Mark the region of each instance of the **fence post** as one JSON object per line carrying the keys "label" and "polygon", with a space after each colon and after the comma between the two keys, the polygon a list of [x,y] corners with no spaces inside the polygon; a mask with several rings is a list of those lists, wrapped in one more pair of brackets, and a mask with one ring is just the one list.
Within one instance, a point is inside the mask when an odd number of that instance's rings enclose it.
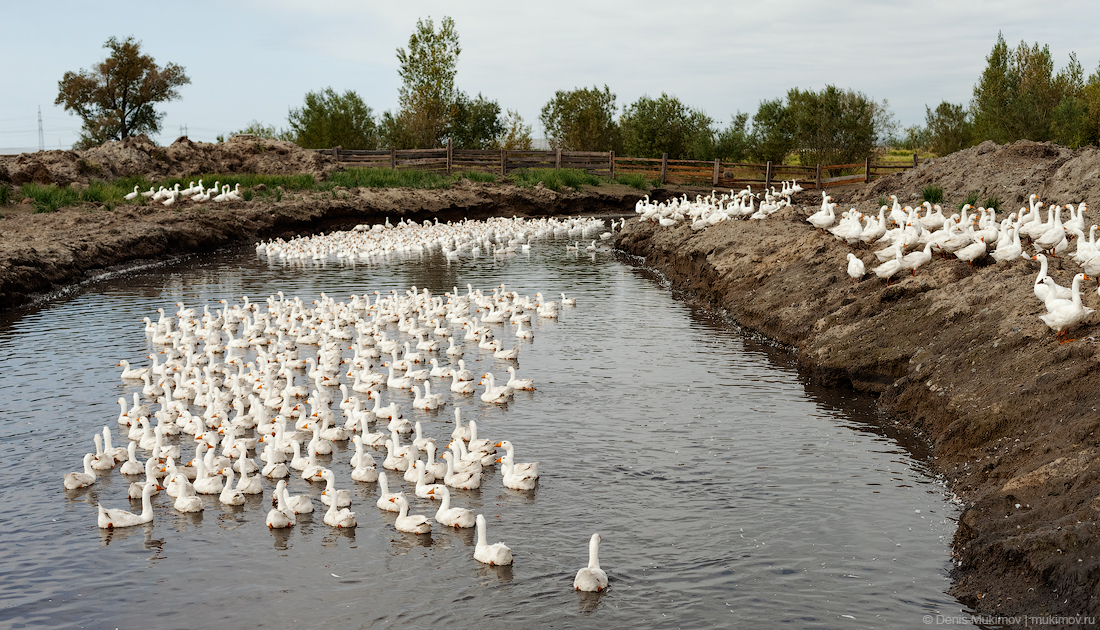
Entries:
{"label": "fence post", "polygon": [[816,166],[816,171],[815,188],[820,189],[822,188],[822,165],[818,162]]}
{"label": "fence post", "polygon": [[448,138],[447,145],[447,152],[446,161],[447,175],[450,176],[452,171],[453,142],[451,138]]}
{"label": "fence post", "polygon": [[865,160],[865,183],[869,183],[871,180],[871,159],[869,155]]}
{"label": "fence post", "polygon": [[716,158],[714,161],[714,168],[713,172],[712,185],[716,187],[718,184],[720,164],[720,159]]}
{"label": "fence post", "polygon": [[507,167],[506,168],[507,156],[507,149],[501,149],[501,178],[506,177]]}
{"label": "fence post", "polygon": [[609,156],[610,177],[611,181],[615,179],[615,151],[610,151]]}
{"label": "fence post", "polygon": [[559,170],[561,169],[561,162],[562,152],[560,148],[556,150],[556,164],[555,168]]}
{"label": "fence post", "polygon": [[765,182],[764,187],[766,191],[771,185],[772,171],[773,167],[772,165],[772,161],[768,161],[766,165]]}
{"label": "fence post", "polygon": [[913,167],[915,168],[919,165],[918,158],[918,154],[914,152],[913,157]]}
{"label": "fence post", "polygon": [[339,147],[337,146],[332,148],[332,154],[335,160],[339,162]]}
{"label": "fence post", "polygon": [[391,152],[390,156],[391,160],[391,169],[396,169],[396,149],[395,147],[391,147]]}
{"label": "fence post", "polygon": [[662,154],[662,158],[660,176],[660,181],[662,185],[666,183],[667,167],[667,160],[668,156],[667,152]]}

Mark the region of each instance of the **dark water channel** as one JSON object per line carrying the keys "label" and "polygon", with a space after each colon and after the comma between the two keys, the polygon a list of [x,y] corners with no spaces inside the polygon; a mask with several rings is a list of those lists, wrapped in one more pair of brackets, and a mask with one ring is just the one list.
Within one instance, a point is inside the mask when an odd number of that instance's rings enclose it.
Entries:
{"label": "dark water channel", "polygon": [[[609,251],[566,253],[563,239],[536,244],[531,254],[448,261],[428,255],[376,264],[283,265],[260,258],[248,247],[102,280],[37,308],[0,317],[0,626],[205,628],[210,627],[582,627],[760,627],[899,628],[920,626],[923,614],[957,614],[961,606],[948,595],[949,544],[958,511],[926,467],[880,428],[872,400],[843,390],[806,388],[786,353],[741,335],[717,317],[676,300],[660,282]],[[455,491],[455,502],[487,515],[489,542],[504,541],[514,550],[515,566],[495,569],[472,560],[473,532],[435,528],[430,537],[396,532],[393,514],[376,509],[377,486],[350,481],[349,445],[338,447],[331,464],[344,488],[350,485],[359,527],[343,532],[322,524],[320,510],[290,530],[271,531],[264,525],[273,485],[241,507],[225,507],[211,494],[200,514],[180,515],[163,493],[154,499],[154,524],[106,533],[96,527],[96,503],[140,511],[125,499],[128,480],[111,470],[88,489],[65,492],[61,475],[78,469],[94,432],[110,426],[117,446],[128,442],[116,422],[118,397],[141,389],[119,381],[119,358],[144,365],[149,351],[141,319],[182,300],[191,308],[282,292],[311,302],[322,292],[344,301],[353,293],[427,287],[437,294],[468,283],[486,291],[501,283],[523,294],[566,292],[579,300],[556,321],[536,318],[534,341],[521,342],[519,374],[536,380],[537,392],[520,392],[505,408],[454,395],[438,381],[449,402],[442,412],[414,411],[408,391],[387,392],[438,441],[450,436],[454,405],[480,424],[482,437],[515,442],[519,460],[541,462],[540,486],[529,494],[504,488],[495,473],[476,491]],[[574,593],[572,575],[587,562],[587,540],[594,531],[602,534],[601,562],[611,578],[611,589],[599,596]],[[465,358],[473,370],[507,376],[505,363],[467,341]],[[321,489],[294,475],[290,492],[320,494]],[[435,508],[413,496],[413,511],[433,516]],[[514,344],[513,326],[494,326],[507,345]]]}

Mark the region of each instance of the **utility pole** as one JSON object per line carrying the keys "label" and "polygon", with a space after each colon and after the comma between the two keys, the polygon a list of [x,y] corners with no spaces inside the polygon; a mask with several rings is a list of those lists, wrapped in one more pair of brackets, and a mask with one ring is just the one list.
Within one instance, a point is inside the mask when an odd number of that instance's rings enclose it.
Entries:
{"label": "utility pole", "polygon": [[43,124],[41,114],[41,108],[39,105],[38,110],[38,137],[39,151],[44,151],[44,137]]}

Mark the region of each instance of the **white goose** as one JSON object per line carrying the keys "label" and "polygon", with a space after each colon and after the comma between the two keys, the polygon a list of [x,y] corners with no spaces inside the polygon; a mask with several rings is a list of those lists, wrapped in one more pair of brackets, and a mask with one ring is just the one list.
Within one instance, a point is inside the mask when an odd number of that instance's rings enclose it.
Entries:
{"label": "white goose", "polygon": [[326,482],[326,489],[322,492],[320,500],[325,505],[331,505],[335,499],[337,507],[347,507],[351,505],[351,498],[349,489],[341,489],[337,490],[335,486],[335,478],[334,474],[330,469],[326,469],[322,474],[323,478]]}
{"label": "white goose", "polygon": [[396,512],[399,511],[399,507],[391,499],[398,496],[403,496],[404,492],[390,492],[388,488],[388,480],[385,472],[378,472],[378,482],[380,494],[376,504],[379,509]]}
{"label": "white goose", "polygon": [[445,486],[439,486],[429,491],[433,499],[437,493],[442,495],[442,499],[435,516],[435,520],[442,525],[457,528],[467,528],[474,527],[476,520],[472,511],[466,508],[450,506],[450,494],[449,489]]}
{"label": "white goose", "polygon": [[1056,333],[1060,343],[1066,343],[1074,340],[1066,338],[1066,334],[1069,329],[1077,325],[1094,312],[1092,308],[1084,307],[1081,301],[1080,289],[1081,281],[1087,277],[1084,273],[1078,273],[1074,278],[1072,288],[1073,296],[1071,300],[1047,300],[1048,313],[1039,317]]}
{"label": "white goose", "polygon": [[151,496],[156,487],[156,483],[146,483],[142,495],[142,513],[134,514],[128,511],[117,508],[112,509],[104,508],[101,504],[97,504],[98,516],[98,526],[105,529],[134,526],[151,522],[153,518],[153,512],[151,502]]}
{"label": "white goose", "polygon": [[88,486],[95,482],[96,478],[96,473],[91,464],[95,454],[87,453],[83,459],[84,472],[71,472],[64,475],[64,486],[66,490],[72,490]]}
{"label": "white goose", "polygon": [[431,522],[425,515],[408,515],[409,506],[407,501],[403,495],[398,495],[388,499],[398,507],[399,515],[395,521],[395,529],[403,532],[419,534],[426,534],[431,532]]}
{"label": "white goose", "polygon": [[477,514],[475,520],[477,531],[477,542],[475,547],[474,556],[475,560],[493,566],[511,565],[513,561],[511,550],[504,543],[500,542],[490,545],[487,544],[486,520],[482,514]]}
{"label": "white goose", "polygon": [[174,508],[181,513],[190,513],[203,511],[204,507],[202,499],[197,496],[193,487],[187,479],[182,474],[176,473],[176,498],[174,502]]}
{"label": "white goose", "polygon": [[608,587],[608,578],[605,571],[600,567],[598,555],[599,544],[601,540],[599,533],[594,533],[590,539],[589,548],[589,561],[588,566],[579,570],[574,581],[575,590],[590,592],[600,592]]}
{"label": "white goose", "polygon": [[485,385],[486,390],[479,398],[484,402],[498,404],[505,403],[512,397],[513,393],[512,388],[506,385],[497,386],[495,383],[495,376],[490,372],[484,375],[481,384]]}
{"label": "white goose", "polygon": [[534,391],[535,389],[532,379],[520,379],[516,378],[516,371],[514,366],[509,365],[507,369],[510,375],[507,386],[515,390]]}

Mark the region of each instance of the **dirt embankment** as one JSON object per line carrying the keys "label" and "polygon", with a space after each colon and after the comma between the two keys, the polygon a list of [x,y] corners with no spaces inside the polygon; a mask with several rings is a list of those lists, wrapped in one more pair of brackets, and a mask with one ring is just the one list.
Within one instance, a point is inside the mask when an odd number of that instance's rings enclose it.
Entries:
{"label": "dirt embankment", "polygon": [[337,188],[329,192],[286,193],[278,203],[269,198],[219,204],[187,205],[170,210],[158,204],[144,206],[124,205],[111,212],[90,206],[66,208],[54,213],[32,214],[29,206],[9,206],[0,220],[0,310],[26,303],[39,294],[47,294],[96,272],[140,260],[159,259],[189,253],[203,252],[271,237],[350,228],[359,223],[383,222],[386,218],[415,220],[436,219],[440,221],[487,218],[491,216],[540,216],[618,212],[632,207],[642,194],[624,186],[603,186],[578,192],[558,193],[539,187],[532,189],[464,181],[448,190]]}
{"label": "dirt embankment", "polygon": [[[1100,311],[1073,332],[1078,340],[1061,346],[1039,317],[1045,310],[1032,291],[1038,264],[1024,259],[997,265],[988,258],[976,265],[938,257],[916,274],[889,285],[872,275],[852,285],[845,271],[849,247],[830,234],[816,231],[803,219],[818,207],[808,205],[758,221],[725,222],[696,234],[687,225],[667,228],[631,220],[615,242],[667,275],[673,286],[727,311],[736,321],[797,350],[799,363],[816,382],[880,393],[880,405],[901,423],[924,436],[933,445],[933,465],[966,505],[952,546],[956,564],[952,593],[979,611],[1000,614],[1100,614],[1100,358]],[[953,203],[973,189],[1013,204],[1035,191],[1050,203],[1100,202],[1100,152],[1023,142],[1001,147],[988,143],[848,193],[833,193],[844,209],[855,206],[871,212],[880,195],[897,193],[904,200],[928,184],[941,185]],[[1077,267],[1062,259],[1049,272],[1060,284],[1068,285]],[[1100,307],[1096,293],[1086,286],[1085,305]],[[868,250],[856,250],[869,269],[877,262]]]}

